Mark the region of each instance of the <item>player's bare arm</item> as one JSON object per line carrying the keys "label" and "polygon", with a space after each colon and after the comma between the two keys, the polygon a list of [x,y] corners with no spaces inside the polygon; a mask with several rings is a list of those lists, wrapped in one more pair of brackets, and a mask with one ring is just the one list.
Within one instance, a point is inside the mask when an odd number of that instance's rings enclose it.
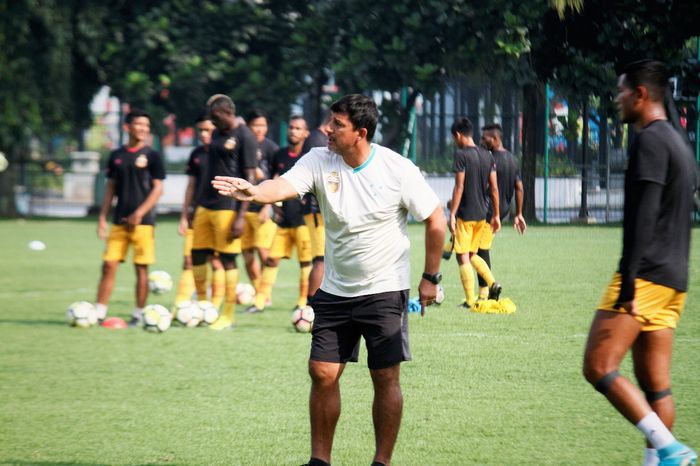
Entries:
{"label": "player's bare arm", "polygon": [[494,169],[490,174],[489,179],[492,210],[493,212],[491,219],[491,227],[494,234],[499,231],[501,227],[500,217],[499,200],[499,194],[497,182],[497,175]]}
{"label": "player's bare arm", "polygon": [[108,236],[108,227],[107,216],[111,208],[114,196],[114,180],[108,179],[106,184],[105,191],[98,219],[97,234],[100,239],[106,240]]}
{"label": "player's bare arm", "polygon": [[191,219],[190,218],[190,208],[194,192],[196,181],[193,176],[188,176],[188,183],[186,189],[181,213],[180,220],[178,227],[178,234],[182,236],[186,234],[187,230],[190,226]]}
{"label": "player's bare arm", "polygon": [[162,194],[163,188],[162,180],[158,179],[152,179],[153,185],[149,194],[142,204],[131,214],[123,220],[126,221],[128,229],[133,229],[135,226],[140,225],[143,218],[155,205]]}
{"label": "player's bare arm", "polygon": [[[236,218],[231,227],[231,238],[238,238],[243,234],[245,222],[245,213],[247,212],[249,205],[249,201],[242,201],[239,206],[239,209]],[[251,168],[246,170],[246,181],[253,183],[256,179],[255,172],[255,168]]]}
{"label": "player's bare arm", "polygon": [[217,176],[212,182],[213,187],[218,191],[220,195],[231,197],[243,201],[255,202],[262,204],[269,204],[285,200],[298,198],[298,194],[293,186],[283,178],[277,178],[273,180],[268,180],[256,185],[254,185],[248,181],[240,178]]}
{"label": "player's bare arm", "polygon": [[465,172],[461,171],[455,173],[455,185],[453,189],[453,193],[451,203],[450,213],[450,217],[448,225],[450,233],[454,235],[456,227],[456,214],[459,208],[460,203],[462,198],[464,187],[465,176]]}
{"label": "player's bare arm", "polygon": [[[424,222],[425,226],[425,245],[426,251],[425,258],[424,273],[433,275],[439,272],[440,262],[442,255],[442,248],[445,238],[445,219],[442,207],[439,205]],[[422,278],[419,285],[419,294],[421,305],[421,315],[424,315],[426,305],[433,304],[437,295],[437,285],[423,278]]]}
{"label": "player's bare arm", "polygon": [[514,220],[514,229],[521,235],[525,233],[527,228],[527,225],[522,213],[523,205],[524,194],[524,190],[522,181],[518,180],[515,183],[516,214]]}

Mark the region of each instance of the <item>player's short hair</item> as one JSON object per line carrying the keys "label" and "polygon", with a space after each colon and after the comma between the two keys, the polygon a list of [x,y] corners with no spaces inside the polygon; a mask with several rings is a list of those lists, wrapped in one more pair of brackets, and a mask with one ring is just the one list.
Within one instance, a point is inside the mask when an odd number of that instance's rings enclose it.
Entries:
{"label": "player's short hair", "polygon": [[228,96],[224,94],[216,94],[207,99],[207,106],[209,107],[209,111],[211,112],[217,109],[221,109],[235,116],[235,105],[232,99]]}
{"label": "player's short hair", "polygon": [[149,113],[142,109],[138,108],[132,108],[130,112],[126,115],[125,119],[125,123],[127,124],[131,124],[134,119],[140,117],[144,117],[148,118],[150,123],[151,118]]}
{"label": "player's short hair", "polygon": [[205,121],[207,121],[211,120],[211,117],[208,112],[204,111],[200,113],[195,120],[195,125]]}
{"label": "player's short hair", "polygon": [[378,120],[378,110],[373,98],[359,94],[349,94],[342,97],[331,105],[330,110],[334,113],[347,113],[350,121],[353,125],[355,129],[365,128],[367,131],[367,141],[371,141],[375,133]]}
{"label": "player's short hair", "polygon": [[245,118],[247,122],[251,122],[254,120],[258,118],[265,118],[266,121],[270,120],[269,119],[267,112],[260,108],[253,108],[246,116]]}
{"label": "player's short hair", "polygon": [[496,123],[492,123],[486,125],[481,128],[482,132],[485,131],[493,131],[497,133],[499,138],[503,137],[502,136],[502,128],[500,124]]}
{"label": "player's short hair", "polygon": [[302,120],[307,128],[308,130],[308,124],[306,120],[303,115],[298,114],[294,114],[290,116],[289,120],[290,122],[294,120]]}
{"label": "player's short hair", "polygon": [[646,59],[633,62],[625,66],[622,71],[625,84],[633,90],[640,86],[645,86],[648,90],[651,101],[663,101],[665,94],[665,90],[668,85],[669,73],[666,65],[662,62],[655,60]]}
{"label": "player's short hair", "polygon": [[473,126],[471,122],[468,117],[464,116],[458,116],[454,121],[451,127],[451,135],[461,134],[468,137],[473,135]]}

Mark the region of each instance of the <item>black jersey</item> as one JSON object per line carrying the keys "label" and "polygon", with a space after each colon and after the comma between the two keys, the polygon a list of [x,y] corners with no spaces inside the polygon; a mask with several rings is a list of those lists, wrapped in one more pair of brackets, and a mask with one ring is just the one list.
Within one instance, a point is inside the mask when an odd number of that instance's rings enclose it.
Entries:
{"label": "black jersey", "polygon": [[[258,148],[256,152],[258,167],[262,172],[264,178],[258,182],[272,178],[271,177],[271,166],[272,166],[275,153],[279,150],[279,146],[273,141],[267,138],[265,138],[262,142],[258,144]],[[250,203],[248,210],[250,212],[259,212],[263,206],[255,203]]]}
{"label": "black jersey", "polygon": [[[492,154],[496,167],[497,175],[497,181],[499,192],[499,214],[501,220],[505,219],[508,214],[515,190],[515,183],[521,179],[517,163],[513,155],[505,149],[501,151],[493,151]],[[487,196],[488,204],[487,220],[491,220],[492,210],[490,195]]]}
{"label": "black jersey", "polygon": [[[302,205],[300,199],[293,199],[282,202],[282,217],[275,220],[278,225],[283,228],[292,228],[304,225],[304,220],[302,210]],[[292,168],[301,157],[301,154],[297,154],[290,152],[288,147],[283,147],[276,152],[272,168],[272,176],[282,175]]]}
{"label": "black jersey", "polygon": [[[117,198],[117,203],[113,217],[113,224],[126,224],[125,218],[132,214],[146,199],[153,188],[153,180],[163,180],[165,176],[164,164],[160,154],[147,145],[136,149],[122,147],[112,152],[109,158],[106,171],[106,177],[114,182],[114,192]],[[155,210],[153,209],[143,216],[141,224],[146,225],[155,225]]]}
{"label": "black jersey", "polygon": [[[633,292],[634,276],[681,291],[686,291],[688,283],[688,264],[693,196],[696,186],[696,166],[691,151],[678,133],[667,121],[657,120],[644,127],[630,146],[628,166],[625,176],[625,194],[623,228],[623,249],[618,271],[622,274],[623,287],[619,302],[628,301],[632,296],[623,296],[624,291]],[[637,220],[641,213],[639,199],[645,183],[653,183],[661,186],[662,191],[659,206],[649,206],[658,211],[651,223],[639,226]],[[639,228],[648,229],[650,241],[642,245],[635,240],[640,233]]]}
{"label": "black jersey", "polygon": [[225,196],[220,196],[212,186],[210,181],[216,176],[225,176],[245,178],[247,169],[255,169],[257,165],[257,154],[258,144],[253,134],[247,126],[240,125],[225,132],[215,131],[209,146],[207,166],[205,181],[199,201],[199,205],[209,209],[216,210],[237,209],[239,203],[232,198]]}
{"label": "black jersey", "polygon": [[[328,136],[317,128],[310,132],[309,136],[305,141],[302,149],[302,153],[305,154],[313,148],[318,147],[327,147],[328,143]],[[304,215],[309,214],[314,214],[320,212],[318,201],[313,193],[307,193],[302,200],[302,211]]]}
{"label": "black jersey", "polygon": [[204,185],[210,180],[204,179],[207,173],[208,151],[207,146],[198,146],[191,152],[187,163],[185,173],[189,176],[193,177],[195,181],[195,187],[192,199],[191,207],[198,205],[198,201],[202,193]]}
{"label": "black jersey", "polygon": [[496,170],[494,159],[490,153],[477,147],[469,147],[455,151],[453,172],[465,172],[464,189],[457,213],[457,217],[465,221],[478,221],[486,219],[489,206],[490,188],[489,181],[490,173]]}

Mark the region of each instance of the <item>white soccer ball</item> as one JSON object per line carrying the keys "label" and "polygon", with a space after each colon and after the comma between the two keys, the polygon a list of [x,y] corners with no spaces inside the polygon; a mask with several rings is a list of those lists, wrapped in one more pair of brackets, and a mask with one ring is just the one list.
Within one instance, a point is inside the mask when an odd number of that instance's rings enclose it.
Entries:
{"label": "white soccer ball", "polygon": [[256,293],[254,286],[248,283],[239,283],[236,289],[237,303],[239,304],[248,305],[252,304],[255,297]]}
{"label": "white soccer ball", "polygon": [[95,307],[91,303],[84,301],[73,302],[67,309],[66,315],[69,325],[83,328],[87,328],[98,323],[98,319]]}
{"label": "white soccer ball", "polygon": [[438,284],[437,287],[437,294],[434,303],[438,305],[442,304],[445,298],[445,294],[444,289],[442,285]]}
{"label": "white soccer ball", "polygon": [[177,322],[186,327],[196,327],[202,320],[203,315],[202,311],[196,302],[190,301],[184,301],[177,304],[175,309],[174,316]]}
{"label": "white soccer ball", "polygon": [[162,294],[167,292],[172,289],[173,283],[171,276],[166,272],[161,270],[157,270],[149,273],[148,279],[149,289],[152,292],[156,294]]}
{"label": "white soccer ball", "polygon": [[38,240],[34,240],[29,242],[27,246],[30,250],[37,251],[42,251],[46,249],[46,246],[42,241]]}
{"label": "white soccer ball", "polygon": [[161,333],[166,331],[170,328],[172,321],[172,316],[168,309],[161,305],[157,304],[146,305],[143,311],[143,326],[144,330],[154,333]]}
{"label": "white soccer ball", "polygon": [[219,311],[210,301],[202,300],[197,303],[197,304],[202,314],[201,321],[199,324],[201,326],[209,326],[217,320],[219,316]]}
{"label": "white soccer ball", "polygon": [[314,319],[315,315],[312,307],[307,305],[302,308],[298,308],[293,311],[291,319],[291,322],[297,332],[304,333],[310,332],[313,326]]}

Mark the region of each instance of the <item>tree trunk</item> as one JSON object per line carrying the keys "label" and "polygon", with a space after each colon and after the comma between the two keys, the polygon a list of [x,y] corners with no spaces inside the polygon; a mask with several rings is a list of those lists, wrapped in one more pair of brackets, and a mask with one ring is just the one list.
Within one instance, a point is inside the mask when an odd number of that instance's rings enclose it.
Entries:
{"label": "tree trunk", "polygon": [[588,174],[587,160],[589,140],[589,108],[588,99],[586,98],[583,104],[582,119],[583,117],[582,148],[581,192],[581,201],[579,214],[578,217],[584,219],[589,217],[589,214],[587,206],[587,196]]}
{"label": "tree trunk", "polygon": [[446,86],[443,80],[440,91],[439,120],[439,138],[438,142],[439,146],[439,156],[443,158],[446,154],[446,132],[447,134],[446,125]]}
{"label": "tree trunk", "polygon": [[538,153],[536,148],[543,145],[544,134],[539,134],[538,127],[543,125],[538,125],[538,120],[544,111],[545,99],[545,85],[540,81],[523,86],[523,147],[522,170],[522,178],[524,189],[523,214],[527,221],[532,222],[537,221],[535,203],[535,186],[536,168]]}
{"label": "tree trunk", "polygon": [[510,88],[505,88],[501,104],[502,106],[501,114],[502,113],[501,123],[503,131],[502,137],[503,145],[508,149],[514,152],[515,151],[515,147],[513,139],[513,121],[514,117],[513,102],[513,95]]}

